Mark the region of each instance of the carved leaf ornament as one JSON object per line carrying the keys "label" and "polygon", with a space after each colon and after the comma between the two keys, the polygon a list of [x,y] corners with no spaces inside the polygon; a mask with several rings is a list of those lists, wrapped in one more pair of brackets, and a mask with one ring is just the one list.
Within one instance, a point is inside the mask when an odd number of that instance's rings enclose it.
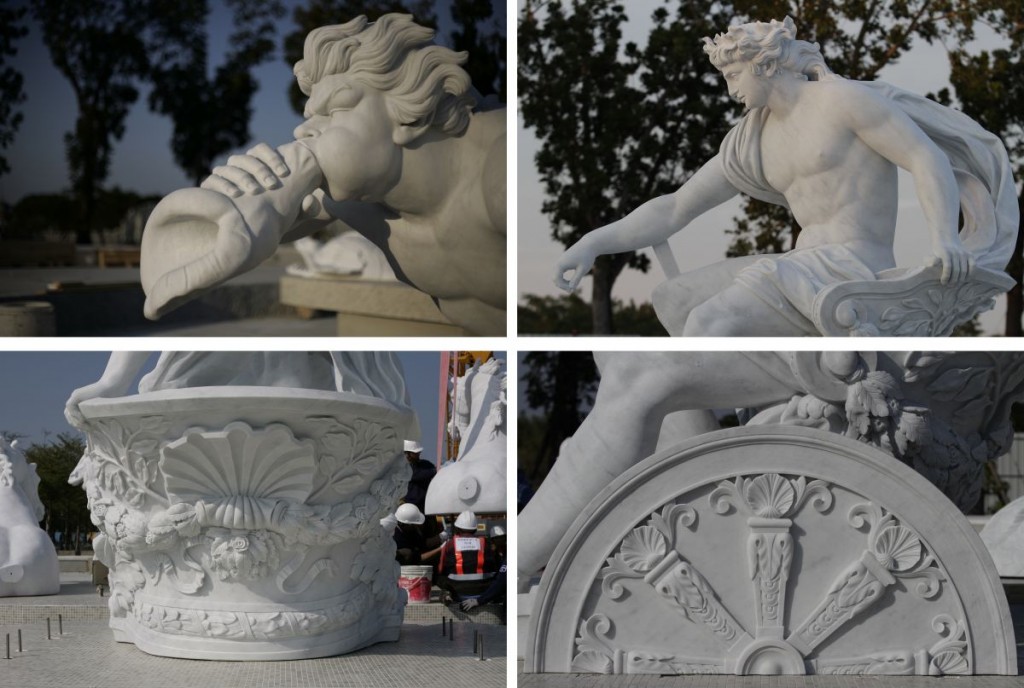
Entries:
{"label": "carved leaf ornament", "polygon": [[722,481],[709,493],[707,504],[715,514],[726,515],[737,509],[746,518],[748,566],[755,604],[753,627],[740,623],[715,589],[713,571],[699,571],[686,557],[678,536],[686,529],[697,531],[698,511],[690,504],[668,503],[623,537],[599,574],[601,597],[614,604],[627,604],[633,592],[647,585],[683,619],[718,640],[718,656],[695,657],[628,647],[628,638],[616,640],[615,623],[607,605],[579,623],[571,669],[582,672],[679,674],[704,673],[731,674],[895,674],[946,675],[971,673],[971,649],[966,624],[944,612],[936,614],[929,629],[922,629],[921,639],[940,637],[924,645],[890,648],[845,659],[820,658],[817,648],[852,625],[888,595],[910,594],[924,601],[936,598],[948,576],[920,536],[891,512],[872,502],[856,502],[850,509],[845,523],[864,535],[862,550],[845,552],[849,564],[822,593],[815,607],[801,619],[787,619],[786,597],[796,534],[792,520],[808,502],[819,513],[828,514],[835,502],[831,484],[824,481],[767,473]]}

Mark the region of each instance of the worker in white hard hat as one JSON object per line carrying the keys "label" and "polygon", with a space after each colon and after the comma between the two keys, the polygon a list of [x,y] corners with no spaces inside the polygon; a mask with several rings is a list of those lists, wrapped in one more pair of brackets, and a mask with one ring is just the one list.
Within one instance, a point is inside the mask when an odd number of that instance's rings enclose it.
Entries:
{"label": "worker in white hard hat", "polygon": [[505,527],[499,524],[491,527],[491,542],[495,549],[500,563],[497,574],[487,589],[481,595],[464,597],[460,603],[461,608],[465,611],[469,611],[482,604],[504,604],[505,600],[507,576],[507,563],[505,553]]}
{"label": "worker in white hard hat", "polygon": [[393,536],[396,546],[396,559],[400,565],[417,565],[421,563],[421,557],[426,546],[425,538],[422,527],[426,520],[424,515],[415,504],[407,503],[400,505],[394,515],[396,526]]}
{"label": "worker in white hard hat", "polygon": [[421,458],[423,447],[417,440],[405,440],[404,445],[405,456],[412,469],[412,475],[409,481],[406,494],[403,501],[417,506],[420,511],[425,510],[425,500],[429,485],[437,472],[434,464]]}
{"label": "worker in white hard hat", "polygon": [[450,540],[443,545],[440,555],[439,574],[446,575],[452,573],[459,575],[477,573],[489,573],[497,570],[494,550],[488,538],[478,532],[478,520],[475,512],[467,510],[459,514],[454,525],[454,534]]}

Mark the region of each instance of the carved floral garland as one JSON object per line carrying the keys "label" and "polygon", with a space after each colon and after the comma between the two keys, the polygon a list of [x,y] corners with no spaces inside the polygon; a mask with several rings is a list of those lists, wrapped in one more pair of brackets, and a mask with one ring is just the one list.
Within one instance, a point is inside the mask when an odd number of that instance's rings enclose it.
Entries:
{"label": "carved floral garland", "polygon": [[[397,596],[397,570],[394,565],[394,543],[384,537],[378,521],[395,507],[408,481],[410,469],[398,456],[399,442],[392,428],[361,418],[346,427],[330,416],[309,418],[325,430],[315,441],[296,439],[288,427],[275,423],[259,430],[237,421],[220,430],[190,429],[174,442],[163,439],[170,424],[157,415],[143,418],[138,429],[131,432],[113,420],[90,421],[88,448],[71,477],[86,488],[92,521],[101,532],[94,542],[97,558],[110,568],[111,596],[109,604],[114,618],[133,617],[138,623],[167,632],[230,638],[248,638],[320,632],[368,606],[361,601],[318,612],[277,612],[243,621],[241,612],[202,612],[145,604],[135,609],[135,593],[167,576],[179,592],[193,596],[205,587],[210,573],[220,580],[247,583],[274,575],[277,587],[284,593],[299,593],[319,575],[338,575],[329,557],[305,564],[310,547],[334,545],[354,538],[367,540],[351,577],[365,584],[356,588],[392,606]],[[388,587],[379,580],[381,572],[394,583]],[[289,579],[303,567],[306,571],[296,582]]]}

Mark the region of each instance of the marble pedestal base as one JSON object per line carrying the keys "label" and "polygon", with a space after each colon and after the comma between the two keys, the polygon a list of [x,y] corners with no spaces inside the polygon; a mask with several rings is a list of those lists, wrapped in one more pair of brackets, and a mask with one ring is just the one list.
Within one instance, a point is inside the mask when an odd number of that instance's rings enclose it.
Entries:
{"label": "marble pedestal base", "polygon": [[280,299],[284,305],[337,312],[337,336],[466,336],[466,332],[453,324],[442,314],[429,296],[407,285],[396,282],[380,282],[342,277],[304,277],[285,275],[280,280]]}
{"label": "marble pedestal base", "polygon": [[164,391],[114,399],[94,399],[82,403],[89,448],[72,477],[86,488],[93,519],[102,534],[95,540],[96,557],[110,568],[111,625],[115,638],[153,654],[196,659],[253,660],[297,659],[346,653],[377,642],[398,639],[406,598],[399,591],[394,545],[378,520],[395,509],[411,472],[400,451],[413,413],[380,400],[351,394],[265,387],[207,387]]}
{"label": "marble pedestal base", "polygon": [[789,427],[745,427],[704,435],[648,458],[619,476],[586,507],[558,545],[535,592],[524,655],[526,672],[567,672],[683,674],[893,674],[898,675],[1017,674],[1014,637],[1007,604],[989,554],[965,517],[926,479],[894,459],[866,445],[820,431]]}

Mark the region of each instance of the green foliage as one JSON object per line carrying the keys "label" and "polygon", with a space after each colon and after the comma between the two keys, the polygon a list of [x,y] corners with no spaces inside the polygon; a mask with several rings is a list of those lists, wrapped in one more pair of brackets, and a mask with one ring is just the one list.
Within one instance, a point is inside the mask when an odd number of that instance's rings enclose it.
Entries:
{"label": "green foliage", "polygon": [[[54,194],[37,194],[27,195],[13,205],[4,220],[4,237],[10,239],[36,240],[48,232],[72,236],[77,228],[74,197],[68,193]],[[114,187],[110,189],[98,189],[96,195],[94,215],[96,228],[113,228],[120,224],[129,210],[141,204],[159,200],[158,196],[146,196]]]}
{"label": "green foliage", "polygon": [[246,144],[252,138],[248,128],[252,114],[251,99],[259,88],[251,70],[273,55],[276,20],[285,13],[280,0],[228,0],[227,5],[232,10],[234,29],[228,41],[230,48],[223,64],[209,78],[206,21],[210,11],[206,0],[161,0],[151,28],[151,45],[156,58],[151,63],[150,78],[154,86],[148,101],[154,111],[170,116],[174,124],[171,146],[176,162],[197,185],[210,171],[217,157]]}
{"label": "green foliage", "polygon": [[[27,12],[27,7],[0,7],[0,152],[11,144],[23,118],[23,114],[15,108],[26,99],[23,87],[24,78],[20,72],[6,64],[6,58],[14,56],[17,52],[16,45],[18,40],[26,35],[28,31],[23,22]],[[0,178],[11,169],[5,156],[0,155]]]}
{"label": "green foliage", "polygon": [[25,452],[26,459],[31,463],[35,463],[37,473],[40,477],[39,496],[46,509],[45,528],[51,536],[58,530],[68,533],[93,531],[95,527],[91,524],[85,491],[81,487],[69,485],[68,478],[86,449],[82,440],[73,435],[62,433],[52,440],[30,446]]}
{"label": "green foliage", "polygon": [[540,484],[557,457],[562,442],[575,433],[592,406],[597,392],[599,376],[592,354],[583,352],[530,352],[524,356],[523,375],[527,403],[532,412],[521,413],[519,419],[520,442],[518,449],[519,465],[535,488]]}
{"label": "green foliage", "polygon": [[[979,3],[976,9],[990,26],[994,28],[1008,43],[1007,47],[972,55],[962,48],[950,53],[951,76],[950,80],[962,111],[978,121],[981,125],[1001,138],[1007,148],[1018,180],[1024,175],[1024,59],[1024,6],[1014,0],[987,0]],[[1017,285],[1007,294],[1007,309],[1005,321],[1005,336],[1023,336],[1024,297],[1021,290],[1024,271],[1024,223],[1018,231],[1016,246],[1006,272],[1017,280]],[[1019,195],[1018,203],[1024,210],[1024,195]]]}
{"label": "green foliage", "polygon": [[[564,334],[577,335],[591,333],[591,306],[576,294],[557,296],[524,295],[525,304],[518,307],[518,331],[523,334]],[[631,300],[628,305],[613,299],[612,305],[617,334],[643,336],[668,336],[657,317],[652,305],[648,303],[637,305]]]}
{"label": "green foliage", "polygon": [[148,63],[144,38],[149,13],[132,0],[34,0],[32,8],[55,67],[68,79],[77,100],[78,112],[74,130],[65,134],[66,151],[77,210],[77,241],[88,244],[95,215],[97,190],[108,175],[113,144],[123,136],[127,114],[138,97],[137,80],[146,74]]}
{"label": "green foliage", "polygon": [[[451,11],[454,27],[451,37],[453,50],[469,52],[467,62],[463,65],[477,91],[484,96],[496,94],[501,102],[505,101],[506,78],[505,73],[506,37],[495,28],[495,3],[491,0],[452,0]],[[372,21],[384,14],[395,12],[412,15],[419,25],[438,29],[438,18],[434,10],[436,4],[430,0],[311,0],[304,6],[297,6],[292,13],[296,29],[284,37],[284,60],[290,65],[301,59],[305,37],[313,29],[321,26],[341,23],[362,15]],[[306,98],[294,82],[289,89],[289,100],[295,112],[302,114]]]}
{"label": "green foliage", "polygon": [[[521,115],[543,144],[535,160],[547,197],[541,209],[552,221],[552,237],[569,247],[587,232],[618,219],[651,198],[675,190],[716,152],[729,120],[738,111],[700,48],[700,39],[728,25],[731,15],[720,2],[678,2],[674,16],[665,8],[656,9],[652,18],[654,24],[645,47],[622,43],[622,26],[626,18],[624,7],[610,0],[567,0],[542,3],[528,0],[520,15],[518,72]],[[620,272],[627,267],[646,271],[649,262],[644,255],[633,252],[599,257],[593,269],[592,332],[605,335],[613,332],[611,290]]]}

